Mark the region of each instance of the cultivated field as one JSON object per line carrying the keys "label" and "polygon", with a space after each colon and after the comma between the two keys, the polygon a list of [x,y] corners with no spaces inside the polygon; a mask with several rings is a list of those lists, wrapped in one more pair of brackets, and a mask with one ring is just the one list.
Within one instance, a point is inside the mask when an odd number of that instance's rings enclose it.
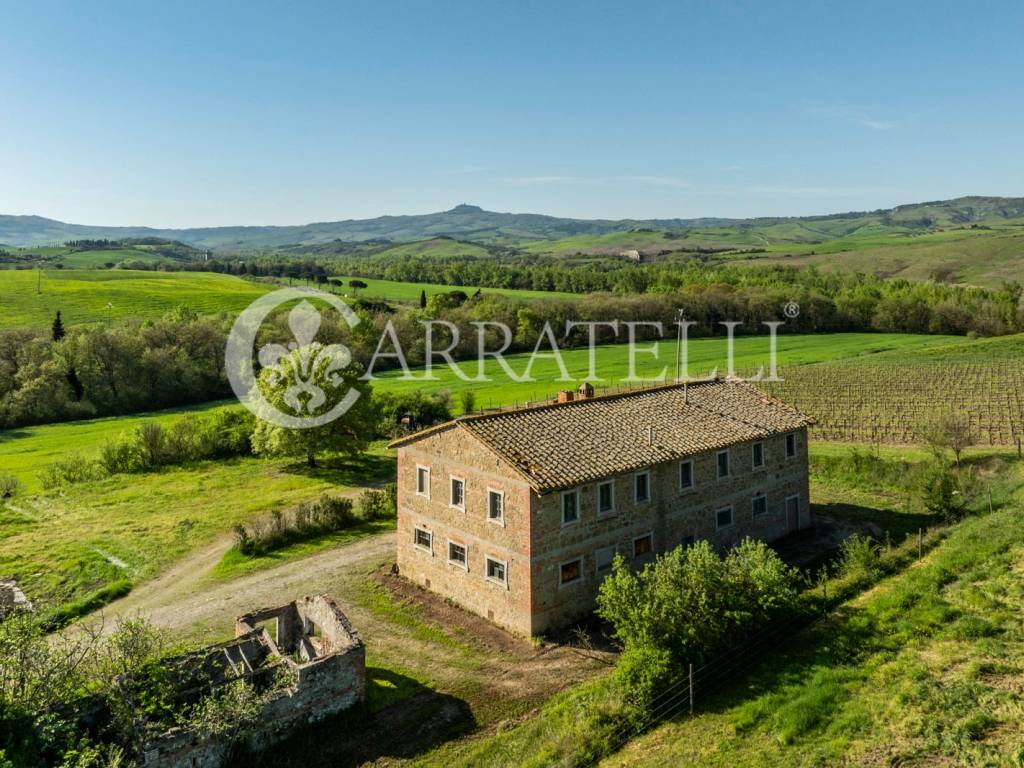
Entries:
{"label": "cultivated field", "polygon": [[64,323],[70,325],[126,317],[156,318],[181,305],[202,314],[240,310],[274,287],[231,276],[211,273],[114,270],[44,269],[41,276],[34,270],[0,269],[0,293],[4,298],[4,311],[0,321],[1,328],[24,326],[49,327],[57,311],[61,311]]}
{"label": "cultivated field", "polygon": [[1015,446],[1024,439],[1024,336],[1019,335],[952,345],[941,345],[856,359],[782,369],[782,382],[761,384],[766,391],[794,405],[817,419],[811,435],[816,439],[849,442],[911,444],[922,441],[921,432],[941,414],[967,415],[976,443],[991,446]]}

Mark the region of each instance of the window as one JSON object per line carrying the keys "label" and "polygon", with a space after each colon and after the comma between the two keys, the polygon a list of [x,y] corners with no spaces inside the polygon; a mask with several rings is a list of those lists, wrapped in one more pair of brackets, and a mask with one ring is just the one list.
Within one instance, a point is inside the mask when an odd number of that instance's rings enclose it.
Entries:
{"label": "window", "polygon": [[764,442],[756,442],[752,444],[752,467],[756,469],[764,467],[765,463],[764,456]]}
{"label": "window", "polygon": [[650,471],[635,473],[635,501],[640,504],[649,501],[651,497],[650,488]]}
{"label": "window", "polygon": [[796,435],[792,433],[786,435],[786,445],[785,450],[787,458],[791,458],[796,456]]}
{"label": "window", "polygon": [[614,546],[603,548],[595,551],[595,564],[597,575],[603,575],[611,571],[616,551]]}
{"label": "window", "polygon": [[641,537],[634,539],[633,548],[633,557],[636,558],[643,556],[653,551],[653,534],[649,533]]}
{"label": "window", "polygon": [[417,466],[416,475],[416,494],[428,498],[430,497],[430,468],[423,466]]}
{"label": "window", "polygon": [[768,510],[767,497],[764,493],[757,493],[752,500],[752,512],[755,517],[761,515],[766,514]]}
{"label": "window", "polygon": [[679,469],[680,487],[681,491],[692,489],[694,486],[693,463],[691,459],[680,463]]}
{"label": "window", "polygon": [[485,574],[487,579],[502,584],[506,584],[507,574],[507,567],[505,562],[500,561],[487,557],[486,560]]}
{"label": "window", "polygon": [[488,519],[495,522],[503,523],[504,505],[504,494],[500,491],[488,489]]}
{"label": "window", "polygon": [[466,569],[468,565],[467,548],[463,545],[459,544],[455,542],[449,541],[448,546],[448,562],[452,564]]}
{"label": "window", "polygon": [[720,530],[724,528],[729,527],[733,524],[733,509],[731,506],[720,509],[716,512],[716,530]]}
{"label": "window", "polygon": [[560,586],[564,586],[582,580],[582,559],[576,559],[560,565]]}
{"label": "window", "polygon": [[728,450],[724,450],[717,453],[717,478],[720,479],[727,478],[730,473],[730,469],[729,454]]}
{"label": "window", "polygon": [[414,528],[414,544],[415,546],[428,551],[432,551],[432,534],[427,530],[419,528]]}
{"label": "window", "polygon": [[598,496],[598,514],[609,514],[614,512],[614,481],[607,481],[598,484],[597,494]]}
{"label": "window", "polygon": [[465,483],[463,479],[451,476],[450,502],[450,506],[465,510]]}
{"label": "window", "polygon": [[579,505],[578,490],[574,490],[563,492],[562,497],[562,524],[565,525],[576,522],[579,518]]}
{"label": "window", "polygon": [[691,546],[695,543],[695,537],[692,535],[687,535],[682,537],[681,542],[681,546],[684,548]]}
{"label": "window", "polygon": [[787,520],[786,519],[787,526],[791,529],[800,529],[799,521],[800,499],[799,495],[795,495],[785,498],[785,505]]}

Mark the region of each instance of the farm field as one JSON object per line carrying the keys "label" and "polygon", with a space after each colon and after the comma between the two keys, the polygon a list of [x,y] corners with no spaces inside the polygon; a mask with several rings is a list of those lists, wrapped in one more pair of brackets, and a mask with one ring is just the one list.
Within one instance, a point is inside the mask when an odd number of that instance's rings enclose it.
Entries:
{"label": "farm field", "polygon": [[[367,288],[358,290],[354,295],[360,298],[379,299],[393,302],[418,305],[422,291],[426,292],[428,298],[434,295],[459,290],[471,296],[478,290],[477,286],[452,285],[425,283],[415,283],[349,276],[332,276],[346,284],[342,291],[347,295],[352,295],[352,289],[347,286],[350,280],[357,279],[367,284]],[[581,294],[516,289],[492,288],[478,288],[483,294],[497,294],[514,298],[556,298],[579,299]]]}
{"label": "farm field", "polygon": [[37,293],[37,270],[0,269],[0,291],[4,297],[4,311],[0,326],[4,328],[23,326],[48,327],[59,309],[66,324],[71,325],[125,317],[156,318],[179,306],[185,306],[201,314],[241,310],[256,298],[274,288],[237,277],[212,273],[111,270],[45,269],[42,274],[41,293]]}
{"label": "farm field", "polygon": [[[135,429],[138,425],[154,419],[167,423],[186,412],[200,412],[221,407],[242,407],[230,400],[145,414],[105,418],[59,424],[32,426],[0,433],[0,467],[16,475],[32,491],[39,490],[38,473],[55,460],[74,453],[95,454],[103,442]],[[884,360],[889,365],[908,360],[931,359],[930,355],[967,355],[980,344],[988,355],[1024,343],[1024,337],[1010,337],[988,341],[970,341],[961,337],[922,336],[889,334],[780,335],[778,343],[778,364],[794,371],[800,365],[829,360]],[[550,359],[538,358],[531,372],[538,382],[511,382],[494,360],[488,360],[484,371],[497,380],[479,383],[460,380],[447,366],[434,366],[435,380],[423,380],[423,370],[411,370],[416,379],[403,379],[401,370],[382,372],[373,387],[384,391],[447,390],[453,394],[453,405],[457,410],[459,392],[473,390],[477,407],[505,406],[554,395],[559,388],[573,388],[586,379],[589,366],[588,351],[576,349],[563,352],[563,360],[573,380],[559,383],[557,363]],[[723,373],[726,365],[726,340],[719,338],[693,339],[689,345],[690,375],[705,375],[717,366]],[[735,341],[736,369],[753,369],[767,364],[769,344],[768,337],[738,337]],[[597,371],[610,383],[628,375],[629,359],[622,345],[598,347],[595,356]],[[658,356],[637,354],[636,369],[639,376],[654,376],[667,365],[671,374],[676,347],[674,340],[658,343]],[[505,358],[513,371],[524,373],[529,357],[519,353]],[[476,376],[475,363],[460,365],[467,376]]]}

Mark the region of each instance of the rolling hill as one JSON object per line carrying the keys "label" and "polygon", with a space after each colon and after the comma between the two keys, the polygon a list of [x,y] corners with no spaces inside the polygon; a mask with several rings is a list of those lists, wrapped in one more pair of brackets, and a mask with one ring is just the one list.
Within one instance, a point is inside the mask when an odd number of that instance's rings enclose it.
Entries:
{"label": "rolling hill", "polygon": [[742,219],[723,218],[623,220],[562,218],[538,214],[489,212],[475,205],[460,204],[445,212],[417,215],[385,216],[369,219],[314,223],[294,226],[233,226],[184,229],[156,229],[145,227],[111,227],[71,224],[36,216],[0,216],[0,242],[13,246],[38,246],[85,238],[161,238],[180,241],[198,248],[228,251],[280,247],[297,244],[314,245],[337,240],[351,242],[379,239],[407,242],[444,236],[481,243],[508,244],[524,241],[542,241],[585,236],[597,236],[640,230],[727,230],[751,244],[770,242],[812,243],[862,234],[915,233],[946,227],[1024,218],[1024,198],[973,197],[896,206],[891,209],[807,217]]}

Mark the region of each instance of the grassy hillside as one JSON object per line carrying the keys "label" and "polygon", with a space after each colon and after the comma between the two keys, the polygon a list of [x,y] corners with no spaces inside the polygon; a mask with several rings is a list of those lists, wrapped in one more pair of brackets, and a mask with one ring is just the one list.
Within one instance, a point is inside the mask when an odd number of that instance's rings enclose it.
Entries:
{"label": "grassy hillside", "polygon": [[1008,508],[964,522],[918,566],[892,578],[837,611],[832,620],[809,629],[769,652],[748,678],[705,693],[698,716],[666,724],[632,743],[603,766],[652,766],[931,765],[1020,765],[1024,758],[1024,718],[1019,699],[1022,674],[1019,604],[1024,597],[1024,529],[1018,523],[1022,510],[1020,497]]}
{"label": "grassy hillside", "polygon": [[234,277],[212,273],[112,270],[44,269],[40,280],[37,270],[8,270],[0,270],[0,293],[4,298],[4,311],[0,327],[29,326],[48,326],[59,309],[66,324],[105,321],[112,317],[157,317],[182,304],[200,313],[239,310],[273,288]]}

